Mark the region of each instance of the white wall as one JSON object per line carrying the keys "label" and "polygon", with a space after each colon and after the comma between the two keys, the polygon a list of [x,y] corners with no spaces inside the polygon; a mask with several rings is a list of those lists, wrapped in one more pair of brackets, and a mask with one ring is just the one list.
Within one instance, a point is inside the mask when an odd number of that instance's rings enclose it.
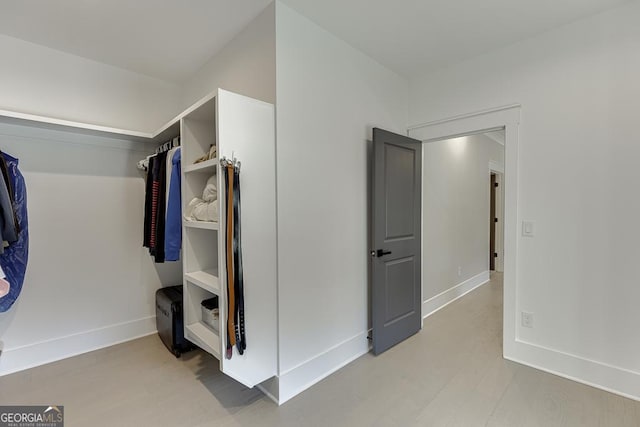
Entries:
{"label": "white wall", "polygon": [[0,359],[0,375],[10,372],[111,344],[155,331],[155,314],[154,291],[163,284],[178,284],[182,281],[180,263],[155,266],[142,244],[142,231],[144,196],[144,180],[134,164],[147,153],[143,144],[7,124],[0,124],[0,148],[20,159],[20,165],[27,187],[30,245],[28,269],[21,296],[9,311],[0,315],[0,339],[4,350]]}
{"label": "white wall", "polygon": [[374,126],[402,133],[407,131],[407,85],[406,81],[281,3],[277,3],[276,10],[278,232],[279,250],[279,292],[280,400],[284,401],[355,357],[367,351],[368,307],[368,252],[367,193],[368,169],[367,148]]}
{"label": "white wall", "polygon": [[640,55],[640,2],[632,2],[618,8],[571,24],[551,32],[412,81],[410,85],[410,123],[415,124],[513,103],[523,104],[519,132],[519,157],[518,218],[535,221],[535,238],[518,238],[517,313],[522,310],[534,313],[534,329],[521,328],[516,318],[518,340],[523,343],[514,357],[526,363],[640,398],[640,342],[637,338],[640,321],[637,261],[640,257],[640,232],[634,225],[640,216],[640,199],[636,196],[640,173],[637,162],[640,157],[640,146],[637,142],[637,113],[640,109]]}
{"label": "white wall", "polygon": [[504,147],[486,136],[479,134],[447,140],[427,143],[423,147],[423,300],[426,301],[464,282],[489,270],[489,237],[490,181],[489,161],[504,164]]}
{"label": "white wall", "polygon": [[265,10],[219,52],[213,57],[183,85],[182,104],[184,109],[215,89],[221,88],[275,104],[275,3],[271,3]]}
{"label": "white wall", "polygon": [[0,109],[8,110],[124,129],[151,132],[156,130],[180,111],[180,89],[177,85],[27,42],[0,34],[0,55],[3,59],[0,69]]}

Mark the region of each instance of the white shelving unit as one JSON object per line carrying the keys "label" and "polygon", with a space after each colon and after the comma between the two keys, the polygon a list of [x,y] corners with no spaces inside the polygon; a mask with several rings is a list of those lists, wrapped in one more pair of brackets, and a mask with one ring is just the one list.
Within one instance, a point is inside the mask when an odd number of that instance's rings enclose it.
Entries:
{"label": "white shelving unit", "polygon": [[[182,197],[183,209],[195,197],[200,197],[208,179],[215,174],[219,191],[218,205],[220,216],[218,222],[183,221],[183,249],[185,337],[220,360],[221,371],[247,386],[252,387],[276,374],[277,360],[276,287],[275,122],[273,105],[219,89],[216,94],[191,109],[180,118],[180,129],[182,149]],[[245,310],[247,345],[245,353],[241,356],[234,347],[232,359],[226,359],[226,250],[224,235],[226,221],[223,194],[223,177],[219,172],[218,158],[195,164],[195,160],[208,152],[211,144],[216,144],[219,157],[236,157],[241,163],[242,208],[241,212]],[[201,301],[218,295],[220,318],[219,332],[202,322]]]}

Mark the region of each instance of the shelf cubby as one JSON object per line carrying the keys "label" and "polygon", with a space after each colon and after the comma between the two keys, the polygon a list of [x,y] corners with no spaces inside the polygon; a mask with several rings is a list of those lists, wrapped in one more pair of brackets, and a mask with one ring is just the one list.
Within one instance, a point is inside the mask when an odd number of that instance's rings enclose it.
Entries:
{"label": "shelf cubby", "polygon": [[190,272],[185,273],[185,280],[202,288],[208,291],[217,295],[220,295],[220,282],[217,268],[213,268],[208,270],[201,270]]}

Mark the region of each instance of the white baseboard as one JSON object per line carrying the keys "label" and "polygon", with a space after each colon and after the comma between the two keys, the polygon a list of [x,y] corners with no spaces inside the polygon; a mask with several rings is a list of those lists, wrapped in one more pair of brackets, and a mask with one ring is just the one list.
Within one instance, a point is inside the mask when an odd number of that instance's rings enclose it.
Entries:
{"label": "white baseboard", "polygon": [[9,374],[53,362],[63,359],[117,344],[152,334],[157,332],[155,316],[145,318],[104,327],[35,343],[20,347],[3,350],[0,356],[0,376]]}
{"label": "white baseboard", "polygon": [[480,286],[486,283],[490,280],[490,271],[485,271],[478,274],[423,302],[422,309],[422,316],[425,318],[431,315]]}
{"label": "white baseboard", "polygon": [[640,373],[567,353],[524,341],[516,340],[515,345],[511,347],[512,354],[505,354],[503,358],[574,381],[610,392],[633,400],[640,401]]}
{"label": "white baseboard", "polygon": [[365,331],[356,335],[296,366],[281,373],[279,377],[278,403],[282,404],[361,356],[365,354],[369,351],[369,343],[367,339],[367,332]]}

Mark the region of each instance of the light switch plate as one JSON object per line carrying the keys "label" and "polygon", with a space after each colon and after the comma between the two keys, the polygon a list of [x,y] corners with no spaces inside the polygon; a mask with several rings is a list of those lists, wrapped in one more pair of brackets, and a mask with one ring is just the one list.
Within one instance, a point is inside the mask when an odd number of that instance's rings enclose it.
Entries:
{"label": "light switch plate", "polygon": [[532,221],[523,221],[522,224],[522,235],[526,237],[533,237],[534,235],[534,222]]}

